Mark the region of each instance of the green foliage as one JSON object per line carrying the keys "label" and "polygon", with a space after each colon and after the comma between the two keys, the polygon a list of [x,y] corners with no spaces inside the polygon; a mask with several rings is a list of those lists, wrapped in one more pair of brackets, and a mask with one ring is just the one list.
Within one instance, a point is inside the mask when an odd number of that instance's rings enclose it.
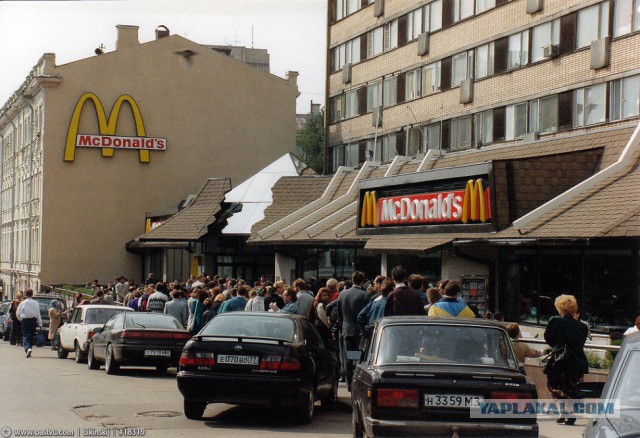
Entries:
{"label": "green foliage", "polygon": [[324,165],[324,109],[318,114],[309,114],[305,125],[296,132],[296,144],[299,158],[317,173],[322,174]]}
{"label": "green foliage", "polygon": [[606,352],[604,358],[592,351],[585,351],[589,366],[589,368],[598,369],[602,369],[606,370],[610,369],[613,361],[613,358],[610,352]]}
{"label": "green foliage", "polygon": [[67,284],[64,285],[60,286],[59,289],[70,291],[72,291],[75,293],[79,292],[83,294],[84,295],[93,296],[95,292],[91,289],[87,289],[83,287],[76,286]]}

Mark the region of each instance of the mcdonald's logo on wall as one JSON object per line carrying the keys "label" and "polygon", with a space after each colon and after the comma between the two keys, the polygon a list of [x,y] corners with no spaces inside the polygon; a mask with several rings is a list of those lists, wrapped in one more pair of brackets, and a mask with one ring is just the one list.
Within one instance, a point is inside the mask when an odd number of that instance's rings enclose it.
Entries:
{"label": "mcdonald's logo on wall", "polygon": [[482,179],[469,179],[464,190],[457,190],[401,196],[378,197],[378,191],[366,191],[362,197],[361,203],[359,224],[361,228],[369,227],[436,224],[459,223],[465,224],[476,223],[486,223],[491,221],[491,204],[490,189],[484,187]]}
{"label": "mcdonald's logo on wall", "polygon": [[[103,105],[95,94],[89,92],[82,95],[78,101],[73,112],[66,141],[64,156],[64,161],[74,162],[76,147],[98,148],[102,149],[102,157],[112,157],[115,149],[135,150],[139,151],[139,162],[144,163],[150,163],[150,151],[165,151],[167,146],[167,138],[161,138],[147,137],[143,120],[137,102],[129,95],[121,95],[116,101],[110,113],[108,119]],[[90,100],[94,103],[99,129],[99,135],[91,134],[78,134],[81,113],[85,103]],[[128,103],[134,119],[136,131],[136,136],[115,136],[120,111],[124,102]]]}

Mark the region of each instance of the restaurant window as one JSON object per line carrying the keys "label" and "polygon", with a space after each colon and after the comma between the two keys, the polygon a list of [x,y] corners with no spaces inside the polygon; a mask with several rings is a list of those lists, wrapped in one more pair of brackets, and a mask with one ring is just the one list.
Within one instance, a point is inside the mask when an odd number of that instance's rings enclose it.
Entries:
{"label": "restaurant window", "polygon": [[426,32],[433,32],[442,28],[442,0],[436,0],[424,6],[423,11],[423,25],[422,30]]}
{"label": "restaurant window", "polygon": [[422,31],[422,16],[423,8],[409,12],[407,15],[407,31],[406,35],[407,37],[407,41],[412,41],[418,38],[418,36]]}
{"label": "restaurant window", "polygon": [[426,149],[432,149],[437,150],[441,149],[441,123],[433,123],[426,126]]}
{"label": "restaurant window", "polygon": [[510,70],[524,66],[528,64],[529,50],[529,31],[527,30],[508,37],[508,54],[507,69]]}
{"label": "restaurant window", "polygon": [[454,8],[453,7],[454,13],[454,17],[453,21],[456,22],[460,21],[466,18],[471,17],[474,13],[474,0],[453,0]]}
{"label": "restaurant window", "polygon": [[440,90],[440,71],[441,65],[440,61],[424,66],[422,70],[422,94],[426,96],[427,95],[432,94]]}
{"label": "restaurant window", "polygon": [[495,0],[476,0],[475,11],[476,14],[478,14],[485,11],[490,9],[495,8],[496,2]]}
{"label": "restaurant window", "polygon": [[384,79],[383,84],[383,106],[386,107],[392,106],[397,104],[397,76],[394,76]]}
{"label": "restaurant window", "polygon": [[611,120],[617,120],[640,115],[640,75],[633,76],[617,80],[611,82],[610,91],[610,116]]}
{"label": "restaurant window", "polygon": [[482,78],[493,75],[494,71],[494,42],[487,44],[483,45],[476,48],[475,78]]}
{"label": "restaurant window", "polygon": [[344,160],[345,166],[350,167],[357,167],[359,163],[359,143],[350,143],[344,146]]}
{"label": "restaurant window", "polygon": [[339,167],[344,165],[344,145],[340,145],[332,148],[333,169],[334,173]]}
{"label": "restaurant window", "polygon": [[367,60],[382,53],[384,49],[384,27],[379,27],[369,32],[367,40]]}
{"label": "restaurant window", "polygon": [[532,33],[532,39],[531,58],[532,62],[536,62],[545,59],[544,52],[544,47],[552,45],[559,45],[560,35],[560,19],[555,20],[542,24],[533,28]]}
{"label": "restaurant window", "polygon": [[421,94],[420,90],[421,82],[421,69],[416,69],[411,71],[410,71],[405,74],[405,101],[413,100],[414,99],[419,98]]}
{"label": "restaurant window", "polygon": [[474,138],[476,145],[485,145],[493,142],[493,110],[486,110],[473,115],[474,119]]}
{"label": "restaurant window", "polygon": [[609,10],[609,2],[604,2],[581,10],[578,12],[577,35],[576,48],[589,47],[591,42],[602,38],[608,36]]}
{"label": "restaurant window", "polygon": [[451,120],[451,130],[450,149],[452,150],[470,147],[472,144],[472,116],[466,116]]}
{"label": "restaurant window", "polygon": [[553,132],[558,130],[558,97],[555,95],[529,101],[529,128],[528,132]]}
{"label": "restaurant window", "polygon": [[574,91],[574,127],[586,126],[606,121],[606,84],[602,83],[597,85],[581,88]]}
{"label": "restaurant window", "polygon": [[640,0],[616,0],[614,4],[613,31],[613,36],[616,37],[640,30]]}
{"label": "restaurant window", "polygon": [[396,19],[384,25],[384,44],[383,51],[388,51],[397,47],[398,47],[398,20]]}
{"label": "restaurant window", "polygon": [[367,112],[372,112],[374,107],[378,107],[382,105],[382,81],[378,81],[367,86]]}
{"label": "restaurant window", "polygon": [[506,140],[511,140],[522,137],[527,131],[527,102],[506,106],[506,134],[505,136]]}
{"label": "restaurant window", "polygon": [[453,56],[452,59],[452,87],[460,85],[461,82],[467,79],[471,79],[473,76],[473,50],[468,50],[470,51],[463,52]]}

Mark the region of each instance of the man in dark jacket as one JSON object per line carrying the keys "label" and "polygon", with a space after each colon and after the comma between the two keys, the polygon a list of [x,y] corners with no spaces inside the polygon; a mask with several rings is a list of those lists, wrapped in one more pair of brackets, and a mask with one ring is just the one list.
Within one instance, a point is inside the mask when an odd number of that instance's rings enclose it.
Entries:
{"label": "man in dark jacket", "polygon": [[[353,286],[350,288],[341,292],[337,301],[338,321],[341,326],[341,336],[343,340],[343,348],[342,353],[346,358],[346,351],[358,349],[360,344],[361,332],[357,319],[358,315],[368,302],[368,297],[364,287],[366,279],[364,273],[360,271],[355,271],[352,276]],[[348,390],[351,391],[351,383],[353,375],[353,363],[347,360],[346,364],[345,377],[347,381]]]}
{"label": "man in dark jacket", "polygon": [[384,313],[385,316],[398,315],[425,315],[424,306],[422,299],[415,290],[405,284],[405,280],[407,276],[405,269],[401,266],[395,266],[392,271],[392,277],[396,287],[392,292],[388,295]]}

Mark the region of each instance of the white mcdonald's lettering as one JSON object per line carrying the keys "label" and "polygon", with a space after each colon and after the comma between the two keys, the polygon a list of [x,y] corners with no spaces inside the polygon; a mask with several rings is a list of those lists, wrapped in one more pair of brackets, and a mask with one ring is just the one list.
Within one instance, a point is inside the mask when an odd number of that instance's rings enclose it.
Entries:
{"label": "white mcdonald's lettering", "polygon": [[76,147],[110,148],[121,149],[150,150],[164,150],[166,146],[166,139],[162,138],[138,137],[102,136],[104,135],[77,135]]}
{"label": "white mcdonald's lettering", "polygon": [[455,191],[451,192],[413,195],[397,197],[382,198],[378,201],[380,214],[379,221],[381,225],[412,223],[427,223],[450,222],[460,220],[462,212],[462,204],[464,195],[464,191]]}

